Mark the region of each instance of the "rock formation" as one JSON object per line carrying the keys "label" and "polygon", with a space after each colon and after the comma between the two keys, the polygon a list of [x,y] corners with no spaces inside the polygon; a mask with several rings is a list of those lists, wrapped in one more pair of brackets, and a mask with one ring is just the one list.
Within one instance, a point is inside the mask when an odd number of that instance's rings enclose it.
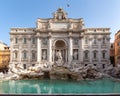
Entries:
{"label": "rock formation", "polygon": [[7,79],[5,80],[13,79],[17,80],[18,79],[29,79],[36,78],[41,79],[46,78],[46,76],[50,79],[55,79],[66,80],[71,79],[79,81],[79,80],[98,79],[103,77],[107,77],[112,76],[118,78],[120,78],[120,68],[114,68],[110,66],[107,67],[104,71],[104,73],[99,72],[97,68],[92,64],[87,64],[89,65],[85,66],[82,64],[78,64],[73,62],[72,64],[63,64],[59,65],[55,64],[49,64],[48,62],[44,62],[41,64],[36,64],[35,66],[31,66],[27,69],[23,69],[22,67],[17,64],[15,65],[11,65],[9,66],[9,70],[8,74],[3,75],[5,74],[0,73],[1,74],[0,79],[2,80]]}

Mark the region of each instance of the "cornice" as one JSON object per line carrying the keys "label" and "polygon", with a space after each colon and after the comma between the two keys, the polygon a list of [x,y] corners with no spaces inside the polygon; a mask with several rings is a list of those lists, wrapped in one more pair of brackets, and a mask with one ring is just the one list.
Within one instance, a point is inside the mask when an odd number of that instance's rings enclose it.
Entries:
{"label": "cornice", "polygon": [[34,35],[36,33],[29,33],[17,32],[10,32],[10,35]]}
{"label": "cornice", "polygon": [[85,33],[85,35],[110,35],[112,33],[108,32],[110,33],[106,32],[108,33],[99,32],[95,33],[91,32],[89,33]]}
{"label": "cornice", "polygon": [[86,30],[96,30],[94,29],[99,30],[110,30],[110,28],[86,28]]}
{"label": "cornice", "polygon": [[81,30],[77,29],[62,29],[58,30],[50,29],[35,29],[35,32],[84,32],[84,29],[79,29]]}

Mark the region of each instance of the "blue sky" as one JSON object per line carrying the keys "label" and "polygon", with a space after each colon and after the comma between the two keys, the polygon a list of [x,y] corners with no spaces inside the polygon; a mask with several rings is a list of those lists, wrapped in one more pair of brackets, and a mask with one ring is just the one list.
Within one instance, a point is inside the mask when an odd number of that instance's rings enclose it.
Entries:
{"label": "blue sky", "polygon": [[[111,41],[114,41],[114,35],[119,29],[120,31],[120,0],[0,0],[0,40],[9,45],[10,45],[10,38],[9,31],[10,33],[10,28],[17,27],[35,27],[37,18],[50,18],[52,17],[52,13],[56,11],[59,7],[61,7],[68,13],[68,17],[71,18],[83,18],[86,28],[103,27],[111,28],[110,33],[111,31]],[[68,4],[71,6],[67,7],[67,5]]]}

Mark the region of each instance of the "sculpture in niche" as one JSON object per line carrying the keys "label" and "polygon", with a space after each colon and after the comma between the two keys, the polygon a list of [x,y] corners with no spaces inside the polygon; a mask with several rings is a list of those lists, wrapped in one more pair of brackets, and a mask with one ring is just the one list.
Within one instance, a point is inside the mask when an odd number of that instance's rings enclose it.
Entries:
{"label": "sculpture in niche", "polygon": [[73,56],[73,60],[78,60],[78,50],[74,50]]}
{"label": "sculpture in niche", "polygon": [[46,55],[47,51],[45,50],[43,50],[42,55],[42,59],[45,60],[47,59],[47,53]]}
{"label": "sculpture in niche", "polygon": [[57,13],[55,11],[54,15],[54,19],[57,19]]}
{"label": "sculpture in niche", "polygon": [[63,19],[67,19],[67,14],[65,13],[63,13]]}
{"label": "sculpture in niche", "polygon": [[57,51],[56,56],[58,61],[61,60],[62,60],[62,55],[60,51]]}

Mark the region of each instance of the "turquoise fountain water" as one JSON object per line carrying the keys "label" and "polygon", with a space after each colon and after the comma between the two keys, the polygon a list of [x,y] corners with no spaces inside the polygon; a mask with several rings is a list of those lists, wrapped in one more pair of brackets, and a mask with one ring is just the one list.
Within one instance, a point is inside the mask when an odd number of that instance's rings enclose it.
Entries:
{"label": "turquoise fountain water", "polygon": [[115,81],[108,79],[100,79],[98,80],[91,80],[77,81],[69,80],[65,81],[59,80],[18,80],[16,81],[12,80],[8,81],[4,81],[0,82],[0,93],[14,94],[18,93],[16,94],[101,94],[106,93],[104,94],[108,93],[113,94],[113,93],[118,94],[120,94],[120,81]]}

